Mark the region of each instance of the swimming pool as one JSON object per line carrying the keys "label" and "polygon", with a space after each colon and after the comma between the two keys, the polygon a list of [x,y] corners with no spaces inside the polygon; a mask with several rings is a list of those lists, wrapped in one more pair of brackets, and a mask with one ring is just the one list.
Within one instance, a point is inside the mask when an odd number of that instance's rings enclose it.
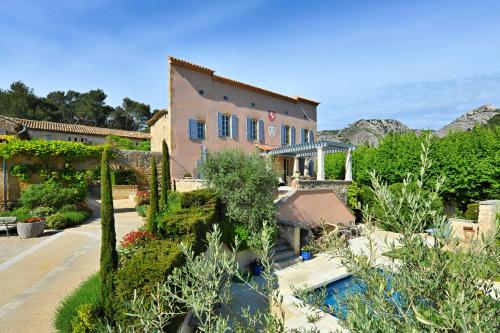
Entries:
{"label": "swimming pool", "polygon": [[[367,287],[365,283],[354,276],[350,275],[330,283],[324,287],[316,289],[315,292],[321,295],[325,293],[325,297],[323,301],[323,310],[337,317],[342,319],[346,317],[347,309],[346,302],[349,295],[362,294],[366,293]],[[392,291],[387,299],[394,304],[398,304],[399,307],[404,304],[404,299],[398,291]],[[378,270],[379,273],[384,275],[386,279],[386,283],[385,290],[390,292],[391,290],[392,279],[381,270]]]}

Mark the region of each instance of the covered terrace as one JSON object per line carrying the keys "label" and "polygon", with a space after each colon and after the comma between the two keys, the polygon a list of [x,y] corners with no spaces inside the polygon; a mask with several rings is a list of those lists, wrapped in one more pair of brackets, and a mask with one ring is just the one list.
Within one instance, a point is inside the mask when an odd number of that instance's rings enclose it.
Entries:
{"label": "covered terrace", "polygon": [[[293,178],[298,178],[303,177],[307,179],[314,179],[313,158],[317,157],[317,163],[316,180],[323,181],[325,180],[325,170],[324,166],[325,162],[325,154],[330,154],[338,152],[347,152],[345,164],[345,181],[352,181],[352,152],[355,148],[355,145],[340,142],[326,141],[315,141],[317,142],[312,142],[276,147],[271,149],[266,153],[270,156],[279,156],[285,158],[293,158]],[[306,167],[301,168],[301,164]],[[303,159],[303,164],[301,163],[301,159]]]}

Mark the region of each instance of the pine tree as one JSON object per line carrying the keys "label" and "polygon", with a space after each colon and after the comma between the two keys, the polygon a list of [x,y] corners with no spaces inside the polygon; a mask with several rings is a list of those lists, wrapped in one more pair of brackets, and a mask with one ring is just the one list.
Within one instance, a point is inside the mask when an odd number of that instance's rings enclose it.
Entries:
{"label": "pine tree", "polygon": [[100,268],[101,288],[100,301],[105,316],[108,321],[114,322],[114,274],[118,267],[118,255],[116,249],[116,238],[114,216],[111,179],[108,160],[108,154],[107,150],[103,150],[102,154],[101,169],[101,228],[102,232],[101,241]]}
{"label": "pine tree", "polygon": [[171,190],[170,164],[169,159],[170,161],[169,151],[168,146],[164,140],[162,143],[162,156],[161,177],[161,181],[160,204],[160,208],[162,211],[168,208],[168,194]]}
{"label": "pine tree", "polygon": [[158,214],[159,210],[158,203],[158,184],[156,162],[153,156],[151,159],[151,168],[150,191],[150,204],[148,212],[147,229],[150,232],[156,235],[157,233],[156,218]]}

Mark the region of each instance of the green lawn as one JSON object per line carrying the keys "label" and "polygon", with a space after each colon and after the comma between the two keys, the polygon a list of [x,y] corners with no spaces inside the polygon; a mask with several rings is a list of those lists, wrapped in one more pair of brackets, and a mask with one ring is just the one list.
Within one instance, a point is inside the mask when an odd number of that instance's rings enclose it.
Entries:
{"label": "green lawn", "polygon": [[99,301],[100,278],[98,273],[93,273],[88,279],[81,283],[79,287],[73,291],[73,293],[64,299],[60,304],[56,312],[54,321],[54,325],[59,332],[68,333],[72,331],[71,323],[73,318],[74,317],[79,306],[86,303],[92,304],[98,307]]}

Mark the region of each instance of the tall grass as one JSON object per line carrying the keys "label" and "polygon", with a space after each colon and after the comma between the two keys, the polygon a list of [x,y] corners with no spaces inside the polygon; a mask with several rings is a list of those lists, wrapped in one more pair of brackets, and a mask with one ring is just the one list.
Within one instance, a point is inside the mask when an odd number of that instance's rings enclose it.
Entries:
{"label": "tall grass", "polygon": [[58,332],[72,332],[71,321],[76,314],[79,306],[86,303],[91,304],[97,308],[99,307],[100,281],[99,274],[94,272],[88,279],[81,283],[79,287],[73,291],[74,292],[64,299],[58,306],[54,320],[54,325]]}

